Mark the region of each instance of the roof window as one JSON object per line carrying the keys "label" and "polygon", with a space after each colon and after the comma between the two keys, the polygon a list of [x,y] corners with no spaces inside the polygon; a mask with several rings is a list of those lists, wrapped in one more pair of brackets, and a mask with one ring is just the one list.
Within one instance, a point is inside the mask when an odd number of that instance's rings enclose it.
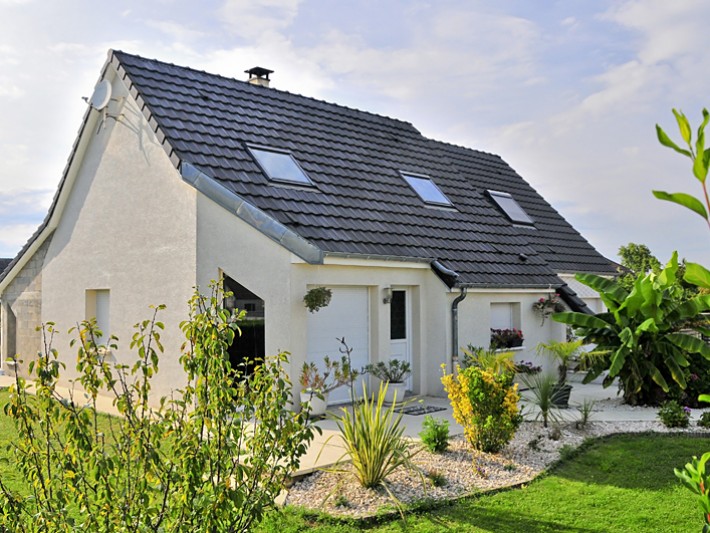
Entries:
{"label": "roof window", "polygon": [[409,185],[425,203],[438,206],[452,206],[451,202],[447,197],[432,180],[431,178],[425,175],[419,175],[401,172],[402,177],[406,180]]}
{"label": "roof window", "polygon": [[270,148],[248,146],[249,151],[268,178],[273,181],[304,185],[313,185],[311,180],[289,152],[275,150]]}
{"label": "roof window", "polygon": [[534,221],[529,216],[517,202],[509,193],[488,190],[487,193],[500,209],[512,222],[525,225],[533,225]]}

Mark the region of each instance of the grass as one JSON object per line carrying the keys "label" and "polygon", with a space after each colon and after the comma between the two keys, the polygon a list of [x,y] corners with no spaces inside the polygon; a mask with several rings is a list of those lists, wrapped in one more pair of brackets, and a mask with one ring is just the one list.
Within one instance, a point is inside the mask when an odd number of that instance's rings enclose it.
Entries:
{"label": "grass", "polygon": [[[16,435],[15,425],[13,421],[10,417],[6,416],[4,410],[9,398],[9,391],[6,389],[0,389],[0,476],[8,488],[19,492],[25,494],[29,492],[29,488],[25,483],[21,474],[15,467],[13,453],[8,447]],[[100,428],[108,435],[110,435],[110,415],[100,414],[98,419]]]}
{"label": "grass", "polygon": [[315,518],[297,510],[291,509],[269,515],[257,531],[266,532],[294,533],[307,530],[320,533],[333,532],[370,531],[393,532],[400,531],[423,532],[449,531],[510,533],[561,532],[581,533],[648,532],[684,533],[702,530],[702,521],[693,495],[681,486],[673,474],[673,467],[683,466],[693,455],[700,455],[710,447],[707,439],[679,436],[653,435],[620,435],[593,442],[578,454],[561,463],[546,476],[521,489],[502,491],[492,495],[468,498],[452,504],[409,515],[405,524],[400,520],[367,524]]}

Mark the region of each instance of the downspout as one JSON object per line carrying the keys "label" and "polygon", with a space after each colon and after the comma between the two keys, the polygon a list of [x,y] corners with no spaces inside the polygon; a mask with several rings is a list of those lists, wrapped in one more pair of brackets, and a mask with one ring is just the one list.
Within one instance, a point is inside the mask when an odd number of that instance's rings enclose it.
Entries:
{"label": "downspout", "polygon": [[457,297],[456,297],[452,303],[452,307],[451,311],[452,315],[452,346],[451,369],[453,375],[456,371],[456,365],[458,362],[458,351],[459,353],[458,344],[458,304],[465,299],[467,295],[467,289],[465,286],[461,288],[461,294]]}

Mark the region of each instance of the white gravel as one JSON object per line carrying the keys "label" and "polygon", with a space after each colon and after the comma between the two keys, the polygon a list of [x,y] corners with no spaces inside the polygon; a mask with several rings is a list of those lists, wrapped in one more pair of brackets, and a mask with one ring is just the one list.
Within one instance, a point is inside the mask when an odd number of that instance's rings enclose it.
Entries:
{"label": "white gravel", "polygon": [[[422,450],[413,459],[420,473],[399,469],[387,479],[387,488],[366,489],[360,486],[348,465],[342,465],[340,472],[322,471],[312,474],[297,482],[290,488],[285,503],[344,517],[366,517],[394,508],[393,501],[388,492],[404,504],[411,504],[427,500],[437,500],[457,498],[474,493],[518,485],[529,482],[559,458],[559,449],[565,445],[577,447],[587,438],[625,432],[670,431],[657,421],[630,422],[592,422],[583,429],[576,429],[572,422],[559,428],[543,428],[541,422],[524,422],[509,445],[499,454],[473,453],[462,436],[453,437],[448,452],[436,455]],[[445,486],[435,488],[425,474],[434,470],[446,478]],[[700,429],[693,424],[686,430],[672,430],[676,432],[698,433]],[[412,449],[420,449],[422,444],[412,441]]]}

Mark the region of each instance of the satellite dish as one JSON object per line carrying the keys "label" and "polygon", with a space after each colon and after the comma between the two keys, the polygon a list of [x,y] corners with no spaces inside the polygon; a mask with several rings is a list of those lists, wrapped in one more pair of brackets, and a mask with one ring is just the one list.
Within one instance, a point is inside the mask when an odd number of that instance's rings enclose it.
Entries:
{"label": "satellite dish", "polygon": [[105,108],[110,101],[112,92],[111,84],[107,80],[103,80],[97,84],[89,101],[90,106],[97,110],[101,110]]}

